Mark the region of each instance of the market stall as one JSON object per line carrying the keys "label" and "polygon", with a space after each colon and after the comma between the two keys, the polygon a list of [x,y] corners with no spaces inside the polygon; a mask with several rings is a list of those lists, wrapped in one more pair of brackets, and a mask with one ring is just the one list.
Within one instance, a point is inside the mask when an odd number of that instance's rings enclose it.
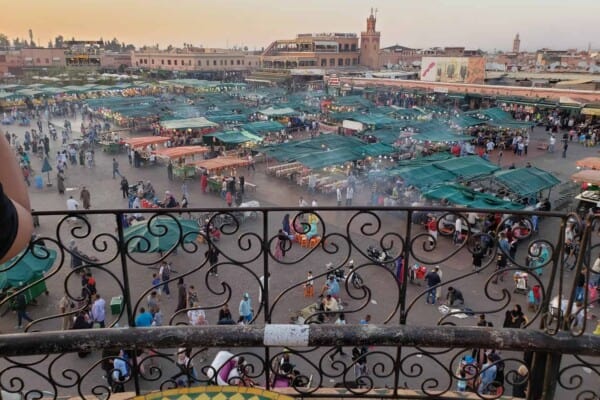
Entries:
{"label": "market stall", "polygon": [[134,151],[133,154],[133,162],[135,167],[140,167],[142,162],[154,163],[156,161],[156,157],[155,153],[157,149],[157,145],[159,144],[168,142],[170,139],[166,137],[154,136],[147,137],[129,138],[125,140],[125,144]]}
{"label": "market stall", "polygon": [[587,157],[576,161],[576,166],[580,168],[590,169],[595,170],[600,170],[600,157]]}
{"label": "market stall", "polygon": [[217,158],[199,161],[192,163],[196,168],[204,172],[211,174],[221,175],[222,173],[227,171],[232,172],[228,175],[236,176],[235,169],[237,168],[247,166],[249,162],[247,159],[238,158],[234,157],[217,157]]}
{"label": "market stall", "polygon": [[183,146],[179,147],[175,147],[159,149],[155,151],[155,156],[160,159],[167,159],[174,162],[173,171],[173,176],[185,179],[188,178],[192,178],[196,176],[196,170],[195,166],[191,164],[196,156],[205,154],[210,151],[210,148],[205,146]]}

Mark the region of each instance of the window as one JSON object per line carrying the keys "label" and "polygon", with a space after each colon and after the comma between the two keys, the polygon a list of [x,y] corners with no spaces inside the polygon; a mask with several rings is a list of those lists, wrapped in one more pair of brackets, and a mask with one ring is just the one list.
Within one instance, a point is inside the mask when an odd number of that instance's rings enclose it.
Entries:
{"label": "window", "polygon": [[230,65],[234,65],[234,60],[230,60]]}
{"label": "window", "polygon": [[351,51],[356,51],[356,44],[352,44],[351,47]]}
{"label": "window", "polygon": [[206,66],[209,66],[210,64],[210,60],[206,60]]}
{"label": "window", "polygon": [[202,65],[202,61],[200,60],[198,60],[197,65],[200,66]]}
{"label": "window", "polygon": [[252,64],[250,60],[248,63],[248,66],[251,66]]}
{"label": "window", "polygon": [[213,60],[213,65],[216,66],[217,64],[217,60]]}
{"label": "window", "polygon": [[40,63],[40,58],[36,58],[36,63],[40,64],[38,63]]}
{"label": "window", "polygon": [[325,59],[321,59],[320,62],[320,66],[325,67],[323,66],[327,66],[327,60]]}
{"label": "window", "polygon": [[174,65],[178,65],[178,60],[174,60]]}
{"label": "window", "polygon": [[167,61],[169,66],[170,64],[171,66],[171,60],[170,59]]}
{"label": "window", "polygon": [[241,61],[242,65],[245,65],[245,60],[243,60]]}
{"label": "window", "polygon": [[352,65],[357,65],[357,58],[353,58],[352,61]]}
{"label": "window", "polygon": [[164,65],[164,59],[161,59],[161,65]]}
{"label": "window", "polygon": [[191,66],[192,62],[191,64],[191,60],[188,60],[188,66]]}
{"label": "window", "polygon": [[333,58],[332,57],[329,61],[329,65],[331,66],[335,66],[335,59]]}
{"label": "window", "polygon": [[45,60],[46,65],[47,64],[51,63],[50,62],[50,61],[47,57]]}
{"label": "window", "polygon": [[155,60],[153,59],[151,59],[151,64],[154,65],[155,64]]}
{"label": "window", "polygon": [[344,64],[344,60],[343,58],[339,58],[338,61],[338,66],[343,66]]}
{"label": "window", "polygon": [[349,44],[345,44],[344,47],[344,51],[349,51]]}
{"label": "window", "polygon": [[223,60],[219,60],[219,65],[223,66],[221,65],[223,65]]}
{"label": "window", "polygon": [[241,60],[238,59],[236,64],[239,65],[241,65]]}
{"label": "window", "polygon": [[377,44],[374,44],[373,47],[374,50],[377,50]]}
{"label": "window", "polygon": [[350,65],[351,59],[347,58],[345,60],[345,65],[348,66]]}

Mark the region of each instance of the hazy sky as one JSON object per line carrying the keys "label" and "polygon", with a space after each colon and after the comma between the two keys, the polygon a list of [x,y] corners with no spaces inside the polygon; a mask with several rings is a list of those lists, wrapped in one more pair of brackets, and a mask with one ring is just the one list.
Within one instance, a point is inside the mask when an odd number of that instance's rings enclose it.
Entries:
{"label": "hazy sky", "polygon": [[219,47],[245,45],[251,49],[265,47],[274,39],[292,38],[298,33],[334,32],[353,32],[358,34],[365,29],[365,21],[371,7],[379,8],[377,28],[382,31],[382,45],[402,44],[409,47],[458,46],[473,48],[510,50],[515,32],[521,33],[521,49],[534,50],[540,47],[585,49],[590,41],[593,48],[600,48],[600,0],[375,0],[371,2],[363,0],[106,0],[0,0],[0,32],[8,35],[10,39],[17,37],[26,38],[31,27],[35,39],[44,45],[60,33],[66,38],[110,40],[114,37],[137,46],[147,44],[174,45],[180,47],[184,42],[207,47]]}

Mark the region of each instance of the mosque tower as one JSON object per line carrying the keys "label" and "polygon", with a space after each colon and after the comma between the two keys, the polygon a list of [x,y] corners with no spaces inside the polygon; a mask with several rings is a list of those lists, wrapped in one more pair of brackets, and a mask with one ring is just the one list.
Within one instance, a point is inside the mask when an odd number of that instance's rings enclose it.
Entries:
{"label": "mosque tower", "polygon": [[362,32],[361,31],[360,52],[360,65],[362,65],[372,69],[379,69],[380,32],[376,31],[376,9],[374,14],[373,8],[371,8],[371,13],[367,20],[367,30]]}
{"label": "mosque tower", "polygon": [[519,33],[517,33],[513,41],[513,53],[517,53],[517,55],[520,51],[520,38]]}

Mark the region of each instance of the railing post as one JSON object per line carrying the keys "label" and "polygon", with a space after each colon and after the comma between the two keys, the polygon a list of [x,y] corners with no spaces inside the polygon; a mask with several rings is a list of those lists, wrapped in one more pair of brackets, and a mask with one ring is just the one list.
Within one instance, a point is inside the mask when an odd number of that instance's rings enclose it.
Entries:
{"label": "railing post", "polygon": [[[269,304],[269,245],[268,222],[269,214],[267,210],[263,210],[262,239],[263,263],[263,285],[261,297],[264,309],[264,324],[270,324],[271,320]],[[265,380],[265,386],[268,391],[270,388],[270,350],[268,346],[264,347],[265,356],[264,360]]]}
{"label": "railing post", "polygon": [[[407,285],[409,277],[409,261],[411,246],[412,225],[410,221],[412,221],[412,211],[407,209],[406,214],[407,221],[406,223],[404,244],[403,251],[403,267],[401,273],[401,277],[402,281],[400,287],[399,298],[400,304],[400,325],[406,325],[406,314],[405,314]],[[400,374],[402,351],[402,347],[398,346],[396,350],[395,368],[394,375],[395,375],[394,396],[398,396],[398,388],[400,385]]]}
{"label": "railing post", "polygon": [[[131,302],[131,296],[129,284],[127,261],[127,249],[124,238],[124,231],[122,217],[122,212],[117,212],[116,217],[118,240],[121,263],[123,278],[124,302],[127,311],[128,325],[130,328],[135,326],[135,316],[133,313]],[[132,374],[135,387],[135,391],[138,396],[140,393],[140,388],[138,374]],[[134,347],[134,356],[132,358],[134,372],[139,370],[137,363],[137,347]]]}

